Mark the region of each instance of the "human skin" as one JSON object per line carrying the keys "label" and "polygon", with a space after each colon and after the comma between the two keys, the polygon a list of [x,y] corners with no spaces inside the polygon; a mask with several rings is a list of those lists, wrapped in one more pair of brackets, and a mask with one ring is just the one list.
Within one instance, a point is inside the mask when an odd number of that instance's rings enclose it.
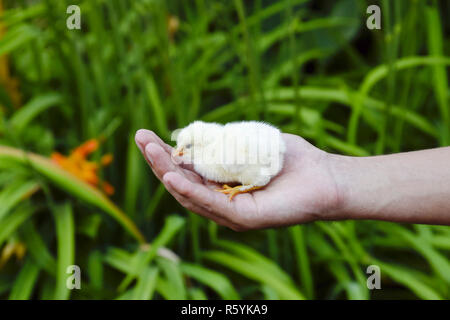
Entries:
{"label": "human skin", "polygon": [[263,189],[235,196],[231,202],[226,195],[215,191],[222,185],[203,179],[188,166],[174,164],[171,157],[172,147],[166,144],[152,131],[141,129],[136,134],[136,143],[154,173],[180,204],[189,210],[236,231],[240,231],[294,225],[320,220],[370,219],[409,223],[441,224],[450,225],[450,147],[390,155],[369,157],[351,157],[327,153],[315,147],[299,136],[288,134],[282,134],[286,144],[285,162],[282,171]]}

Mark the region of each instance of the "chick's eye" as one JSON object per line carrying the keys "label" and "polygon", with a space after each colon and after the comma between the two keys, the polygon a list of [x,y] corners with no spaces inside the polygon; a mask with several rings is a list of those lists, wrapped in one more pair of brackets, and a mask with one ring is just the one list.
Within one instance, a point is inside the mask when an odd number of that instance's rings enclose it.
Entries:
{"label": "chick's eye", "polygon": [[188,148],[188,149],[192,147],[192,144],[188,144],[187,143],[186,148]]}

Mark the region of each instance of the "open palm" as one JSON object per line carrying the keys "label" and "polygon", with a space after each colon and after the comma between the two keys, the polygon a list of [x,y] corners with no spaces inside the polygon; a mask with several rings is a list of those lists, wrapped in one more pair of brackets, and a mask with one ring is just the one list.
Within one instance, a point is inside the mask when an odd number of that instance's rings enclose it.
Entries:
{"label": "open palm", "polygon": [[172,147],[164,143],[154,132],[147,130],[138,130],[135,138],[138,146],[155,174],[163,183],[169,192],[187,209],[213,220],[236,231],[273,227],[303,223],[319,219],[332,219],[332,212],[339,201],[337,190],[332,173],[329,167],[329,155],[325,152],[316,148],[300,137],[289,134],[283,134],[287,148],[283,170],[264,188],[251,193],[239,194],[229,201],[227,196],[214,190],[222,186],[216,183],[205,180],[189,167],[176,165],[171,158]]}

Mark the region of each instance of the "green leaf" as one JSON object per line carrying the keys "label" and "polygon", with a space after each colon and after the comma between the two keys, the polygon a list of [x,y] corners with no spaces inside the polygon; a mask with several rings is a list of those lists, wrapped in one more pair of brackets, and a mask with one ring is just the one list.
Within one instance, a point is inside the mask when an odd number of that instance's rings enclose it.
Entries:
{"label": "green leaf", "polygon": [[142,173],[142,157],[135,143],[133,136],[130,136],[128,144],[127,157],[126,173],[125,194],[125,211],[134,216],[135,211],[141,182],[139,178]]}
{"label": "green leaf", "polygon": [[11,300],[25,300],[30,299],[33,292],[34,287],[38,278],[40,270],[39,266],[34,263],[31,259],[27,259],[24,265],[20,271],[13,285],[9,298]]}
{"label": "green leaf", "polygon": [[190,288],[189,290],[188,288],[189,299],[196,300],[208,300],[208,298],[205,292],[199,288]]}
{"label": "green leaf", "polygon": [[248,278],[271,287],[275,290],[281,299],[285,299],[302,300],[306,298],[296,289],[291,281],[286,281],[285,277],[280,277],[280,272],[275,273],[268,271],[268,268],[262,264],[255,261],[249,261],[224,252],[216,251],[208,251],[203,254],[203,257],[207,260],[215,262],[228,268]]}
{"label": "green leaf", "polygon": [[134,256],[128,252],[122,249],[116,248],[109,248],[104,258],[105,262],[124,273],[133,273],[133,267],[131,264]]}
{"label": "green leaf", "polygon": [[167,126],[167,120],[165,116],[164,108],[162,104],[159,96],[157,87],[154,79],[152,75],[148,74],[146,76],[146,87],[145,87],[153,112],[158,130],[158,131],[163,138],[170,138],[169,130]]}
{"label": "green leaf", "polygon": [[19,109],[19,111],[15,112],[9,121],[13,128],[16,132],[20,132],[29,124],[31,120],[44,111],[62,102],[62,98],[60,94],[52,93],[41,95],[36,97],[31,100],[26,104]]}
{"label": "green leaf", "polygon": [[[348,142],[355,144],[356,140],[359,118],[360,115],[363,110],[363,107],[368,94],[372,87],[379,81],[388,75],[390,70],[388,65],[380,65],[368,73],[360,86],[359,94],[355,96],[352,113],[349,121]],[[450,65],[450,58],[433,56],[431,57],[420,57],[416,56],[414,57],[410,57],[399,59],[392,66],[396,71],[421,66],[441,66]],[[392,105],[390,109],[395,109]]]}
{"label": "green leaf", "polygon": [[26,246],[32,257],[35,262],[42,268],[54,276],[56,273],[56,260],[47,247],[38,231],[36,229],[32,220],[29,220],[23,225],[21,235],[25,242]]}
{"label": "green leaf", "polygon": [[[435,65],[432,67],[433,73],[434,92],[442,115],[442,119],[444,123],[444,133],[442,136],[441,146],[447,146],[450,142],[450,115],[448,103],[448,88],[449,88],[447,75],[447,71],[444,65]],[[425,12],[426,16],[427,36],[429,52],[431,56],[444,56],[443,36],[440,16],[437,7],[427,7]]]}
{"label": "green leaf", "polygon": [[103,263],[103,258],[100,252],[96,250],[90,253],[88,261],[88,267],[87,271],[89,276],[90,282],[90,286],[97,290],[101,290],[103,287],[104,282],[103,280],[104,276]]}
{"label": "green leaf", "polygon": [[54,298],[58,300],[64,300],[70,298],[70,289],[67,288],[67,280],[69,276],[67,272],[67,268],[72,265],[74,265],[75,253],[74,221],[73,217],[72,208],[68,203],[63,204],[54,208],[53,213],[55,219],[57,239],[57,253],[56,286]]}
{"label": "green leaf", "polygon": [[98,233],[99,228],[102,222],[102,218],[100,214],[92,213],[91,214],[82,218],[78,226],[77,231],[78,232],[87,236],[93,239],[95,239]]}
{"label": "green leaf", "polygon": [[175,235],[181,228],[184,225],[185,221],[182,217],[178,216],[169,216],[166,220],[162,230],[161,231],[152,243],[150,247],[146,252],[138,251],[131,261],[132,265],[130,272],[131,271],[123,281],[119,287],[119,291],[123,291],[132,281],[136,276],[140,274],[147,265],[154,259],[158,252],[158,249],[162,247],[168,243]]}
{"label": "green leaf", "polygon": [[9,185],[0,192],[0,222],[4,218],[7,213],[15,206],[23,200],[27,198],[27,196],[33,193],[40,188],[37,182],[31,180],[29,181],[16,181]]}
{"label": "green leaf", "polygon": [[137,284],[133,292],[133,300],[150,300],[152,297],[156,286],[158,274],[158,269],[154,267],[146,268],[138,278]]}
{"label": "green leaf", "polygon": [[218,245],[234,253],[240,257],[247,261],[256,263],[260,269],[261,268],[286,282],[291,282],[292,280],[290,276],[280,268],[276,263],[259,253],[255,250],[249,247],[242,244],[234,243],[230,241],[222,240],[216,242]]}
{"label": "green leaf", "polygon": [[301,283],[303,284],[304,290],[306,292],[309,299],[313,299],[314,295],[313,275],[311,271],[309,257],[307,249],[303,232],[303,226],[294,226],[289,229],[295,252]]}
{"label": "green leaf", "polygon": [[[355,108],[362,108],[358,112],[358,118],[361,114],[366,117],[370,116],[369,111],[384,111],[386,107],[384,102],[351,90],[347,88],[341,89],[313,86],[301,86],[297,92],[298,96],[303,101],[315,101],[334,102],[350,108],[355,114]],[[429,122],[426,118],[410,110],[406,110],[398,106],[392,105],[389,110],[393,116],[404,120],[419,129],[433,137],[437,137],[438,133],[436,127]],[[214,109],[201,118],[205,121],[215,121],[235,115],[239,115],[237,108],[248,103],[248,98],[244,97],[233,102]],[[268,102],[273,101],[295,100],[296,90],[290,87],[280,87],[265,91],[265,98]],[[437,64],[441,63],[446,64],[450,64],[450,59],[424,57],[426,58],[406,59],[401,61],[403,62],[395,67],[399,69],[425,64]],[[388,69],[384,65],[373,70],[374,75],[367,81],[371,83],[376,79],[375,82],[385,77]],[[289,109],[289,114],[294,114],[295,107],[293,104]],[[356,105],[356,101],[360,101],[361,105]],[[358,146],[352,142],[351,146]],[[284,114],[287,111],[283,110]]]}
{"label": "green leaf", "polygon": [[181,268],[184,274],[194,279],[216,291],[219,296],[223,299],[230,300],[236,300],[240,299],[239,295],[231,283],[226,276],[220,273],[198,265],[187,263],[182,263]]}
{"label": "green leaf", "polygon": [[30,205],[20,206],[15,210],[8,216],[0,222],[0,248],[4,241],[14,232],[28,219],[29,219],[34,212]]}
{"label": "green leaf", "polygon": [[7,32],[5,36],[0,39],[0,56],[11,52],[21,47],[28,42],[32,40],[38,36],[39,32],[37,31],[38,29],[33,26],[28,25],[24,24],[21,24],[11,29]]}
{"label": "green leaf", "polygon": [[402,267],[396,266],[379,261],[373,262],[381,267],[381,272],[387,274],[391,278],[397,282],[409,288],[413,292],[421,299],[434,300],[441,300],[443,299],[435,290],[424,283],[420,281],[414,276],[412,274],[412,270]]}
{"label": "green leaf", "polygon": [[264,299],[267,300],[280,300],[280,299],[276,291],[269,286],[267,285],[262,285],[261,290],[264,296]]}
{"label": "green leaf", "polygon": [[38,17],[46,12],[44,3],[35,3],[26,7],[11,8],[3,12],[2,19],[6,26],[10,27],[23,22],[28,19]]}
{"label": "green leaf", "polygon": [[174,299],[181,300],[185,300],[187,297],[186,288],[184,282],[182,273],[180,269],[179,263],[169,260],[160,258],[156,260],[160,270],[162,270],[168,282],[173,288],[174,292],[176,292],[178,296]]}
{"label": "green leaf", "polygon": [[418,236],[402,227],[392,225],[388,227],[390,231],[395,234],[404,239],[413,246],[416,251],[421,254],[426,258],[430,265],[435,271],[446,283],[450,285],[450,264],[447,257],[444,256],[434,249],[428,240],[422,236]]}

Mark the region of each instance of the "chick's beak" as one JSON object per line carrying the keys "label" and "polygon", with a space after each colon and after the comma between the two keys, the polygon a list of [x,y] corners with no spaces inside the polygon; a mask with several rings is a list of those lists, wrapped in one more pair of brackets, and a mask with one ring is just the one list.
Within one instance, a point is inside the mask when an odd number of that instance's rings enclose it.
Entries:
{"label": "chick's beak", "polygon": [[179,157],[183,156],[184,152],[184,148],[182,147],[178,147],[173,151],[173,155],[175,156],[179,156]]}

